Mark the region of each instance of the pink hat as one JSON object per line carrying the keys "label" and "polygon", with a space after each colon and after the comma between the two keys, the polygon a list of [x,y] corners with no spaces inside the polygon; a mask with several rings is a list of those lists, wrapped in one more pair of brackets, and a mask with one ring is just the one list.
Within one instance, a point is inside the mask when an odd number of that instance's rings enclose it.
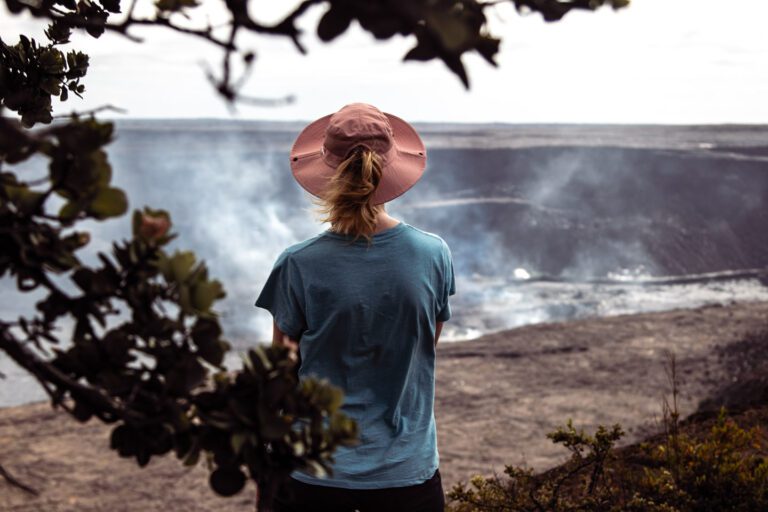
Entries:
{"label": "pink hat", "polygon": [[290,163],[294,177],[302,187],[315,196],[321,197],[324,189],[339,165],[355,147],[364,146],[378,153],[383,162],[382,177],[372,199],[374,205],[385,203],[401,195],[413,186],[422,176],[426,162],[426,150],[423,142],[413,127],[402,119],[387,113],[383,113],[374,106],[363,103],[352,103],[341,108],[338,112],[322,117],[311,123],[300,132],[290,152]]}

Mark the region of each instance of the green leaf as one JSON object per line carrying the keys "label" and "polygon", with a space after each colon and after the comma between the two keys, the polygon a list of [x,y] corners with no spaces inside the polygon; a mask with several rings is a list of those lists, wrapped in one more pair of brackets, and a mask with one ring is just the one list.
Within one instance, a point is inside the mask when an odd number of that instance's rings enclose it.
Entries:
{"label": "green leaf", "polygon": [[178,288],[179,288],[179,300],[178,302],[181,310],[184,314],[191,315],[195,314],[195,310],[192,306],[190,298],[190,290],[188,285],[181,283]]}
{"label": "green leaf", "polygon": [[216,298],[223,298],[225,295],[222,285],[217,279],[212,281],[202,282],[195,285],[192,292],[192,304],[198,311],[208,311]]}
{"label": "green leaf", "polygon": [[98,219],[104,219],[121,215],[126,212],[128,205],[127,197],[121,189],[109,187],[106,187],[99,190],[91,203],[88,212]]}
{"label": "green leaf", "polygon": [[33,214],[39,209],[42,204],[41,198],[45,197],[43,193],[30,190],[25,187],[19,189],[19,193],[17,198],[16,203],[20,211],[25,214]]}
{"label": "green leaf", "polygon": [[77,201],[68,201],[59,209],[58,216],[63,220],[69,222],[75,219],[80,211],[82,211],[82,207],[80,205]]}
{"label": "green leaf", "polygon": [[230,443],[233,451],[235,455],[239,454],[243,446],[248,439],[248,434],[244,432],[235,432],[230,437]]}
{"label": "green leaf", "polygon": [[170,270],[173,281],[178,282],[183,282],[189,277],[196,259],[194,252],[190,251],[176,251],[170,259]]}

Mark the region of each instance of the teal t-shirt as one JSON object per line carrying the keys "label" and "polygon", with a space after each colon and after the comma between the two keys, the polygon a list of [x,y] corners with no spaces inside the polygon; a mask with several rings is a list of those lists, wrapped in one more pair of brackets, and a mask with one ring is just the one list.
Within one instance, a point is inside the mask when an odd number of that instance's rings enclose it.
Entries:
{"label": "teal t-shirt", "polygon": [[340,447],[334,454],[333,475],[322,479],[296,470],[291,476],[305,483],[347,488],[368,489],[417,485],[433,475],[439,464],[434,413],[435,344],[434,335],[437,322],[449,320],[451,313],[448,297],[456,292],[451,251],[442,238],[401,222],[395,226],[375,234],[370,248],[364,238],[350,244],[353,237],[328,231],[287,248],[278,258],[255,304],[270,311],[281,331],[298,340],[301,360],[299,378],[311,376],[327,379],[346,393],[342,411],[358,422],[361,443],[353,447]]}

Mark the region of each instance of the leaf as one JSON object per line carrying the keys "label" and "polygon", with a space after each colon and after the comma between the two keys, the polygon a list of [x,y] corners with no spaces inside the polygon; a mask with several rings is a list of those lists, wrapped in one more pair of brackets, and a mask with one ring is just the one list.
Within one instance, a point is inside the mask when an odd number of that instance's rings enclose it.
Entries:
{"label": "leaf", "polygon": [[318,24],[317,31],[318,36],[323,42],[328,42],[334,39],[346,31],[350,24],[352,19],[350,13],[342,7],[334,7],[332,3],[332,7],[323,15]]}
{"label": "leaf", "polygon": [[[68,68],[66,75],[69,80],[83,77],[86,75],[89,64],[89,55],[74,50],[67,53],[66,57]],[[76,86],[74,90],[78,90]]]}
{"label": "leaf", "polygon": [[459,56],[449,55],[445,55],[441,58],[451,71],[459,77],[463,84],[466,89],[469,89],[469,82],[467,74]]}
{"label": "leaf", "polygon": [[59,84],[59,80],[55,78],[48,78],[40,82],[40,88],[47,93],[53,96],[59,96],[61,93],[61,89]]}
{"label": "leaf", "polygon": [[94,275],[94,271],[88,268],[80,268],[74,272],[72,276],[72,280],[76,283],[81,290],[87,294],[90,293]]}
{"label": "leaf", "polygon": [[246,478],[242,471],[238,468],[224,468],[220,467],[213,471],[209,478],[209,483],[212,489],[219,495],[227,497],[235,495],[242,490],[245,485]]}
{"label": "leaf", "polygon": [[218,322],[215,320],[204,318],[198,318],[191,331],[191,336],[194,342],[199,346],[218,339],[222,332],[221,328]]}
{"label": "leaf", "polygon": [[120,0],[99,0],[102,5],[106,11],[113,13],[121,13],[120,6]]}
{"label": "leaf", "polygon": [[68,43],[72,32],[72,29],[64,24],[54,21],[49,24],[44,33],[53,43],[62,44]]}
{"label": "leaf", "polygon": [[78,214],[82,209],[78,202],[74,201],[68,201],[59,209],[58,215],[61,219],[68,222],[74,220]]}
{"label": "leaf", "polygon": [[189,452],[184,456],[183,465],[188,466],[195,466],[198,462],[201,450],[199,443],[195,442]]}
{"label": "leaf", "polygon": [[19,14],[27,5],[17,0],[6,0],[6,4],[9,11],[13,14]]}
{"label": "leaf", "polygon": [[172,278],[175,282],[184,282],[189,276],[196,259],[195,254],[190,251],[176,251],[170,260],[170,267]]}
{"label": "leaf", "polygon": [[454,10],[442,9],[431,9],[426,18],[427,27],[431,34],[438,39],[440,44],[444,50],[451,54],[459,55],[473,46],[473,42],[477,36],[476,31],[472,31],[471,20],[466,17],[462,16]]}
{"label": "leaf", "polygon": [[230,441],[231,447],[235,455],[239,454],[243,446],[248,439],[247,433],[243,432],[235,432],[230,437]]}
{"label": "leaf", "polygon": [[58,50],[51,48],[41,52],[38,58],[39,65],[42,71],[48,74],[55,75],[59,74],[63,72],[65,63],[64,54]]}
{"label": "leaf", "polygon": [[392,37],[399,32],[401,33],[407,30],[407,29],[401,19],[393,16],[374,16],[365,28],[370,31],[376,39],[384,40]]}
{"label": "leaf", "polygon": [[104,187],[99,190],[89,207],[89,213],[93,214],[98,220],[121,215],[128,209],[128,203],[126,195],[121,189],[109,187]]}
{"label": "leaf", "polygon": [[151,458],[151,453],[147,449],[147,448],[142,446],[136,454],[136,458],[137,462],[140,467],[145,467],[149,462]]}
{"label": "leaf", "polygon": [[190,298],[190,291],[189,286],[183,283],[179,285],[179,298],[178,302],[181,310],[184,314],[191,315],[195,314],[194,308],[192,306]]}
{"label": "leaf", "polygon": [[262,415],[259,427],[259,432],[264,439],[270,441],[275,441],[281,439],[290,429],[290,425],[281,415],[276,415],[272,410]]}
{"label": "leaf", "polygon": [[43,199],[45,195],[44,193],[33,191],[23,188],[22,188],[16,201],[18,207],[21,212],[25,214],[31,214],[37,211],[41,205],[41,199]]}
{"label": "leaf", "polygon": [[89,35],[95,38],[99,38],[103,34],[105,30],[104,26],[107,20],[108,14],[104,12],[95,4],[90,4],[90,8],[84,15],[89,23],[85,28]]}
{"label": "leaf", "polygon": [[52,109],[50,106],[50,97],[48,97],[49,106],[44,109],[38,109],[27,111],[22,114],[22,125],[26,128],[30,128],[37,123],[50,124],[52,121]]}
{"label": "leaf", "polygon": [[197,355],[211,364],[218,366],[222,363],[227,346],[219,341],[218,339],[221,334],[221,329],[217,321],[205,318],[199,318],[191,331],[191,336],[197,347]]}
{"label": "leaf", "polygon": [[475,48],[488,63],[494,66],[498,66],[494,59],[499,49],[500,40],[492,37],[481,37],[478,41]]}
{"label": "leaf", "polygon": [[419,40],[418,44],[408,52],[404,56],[403,60],[412,60],[425,61],[430,60],[438,56],[437,50],[432,42],[425,38]]}
{"label": "leaf", "polygon": [[223,298],[225,295],[222,285],[218,280],[212,280],[214,281],[202,282],[194,286],[192,293],[192,304],[198,311],[208,311],[216,298]]}
{"label": "leaf", "polygon": [[174,12],[182,10],[184,8],[190,8],[198,6],[200,4],[195,0],[157,0],[155,3],[156,8],[161,11],[166,12]]}
{"label": "leaf", "polygon": [[201,384],[207,375],[207,371],[192,354],[183,354],[182,359],[169,369],[166,375],[166,381],[169,392],[178,396],[186,395],[190,390]]}
{"label": "leaf", "polygon": [[129,351],[136,346],[134,339],[128,336],[123,330],[117,329],[109,331],[102,341],[102,344],[113,363],[117,365],[121,366],[134,359],[134,357]]}
{"label": "leaf", "polygon": [[129,457],[135,455],[139,447],[140,442],[136,431],[126,425],[122,424],[114,428],[110,437],[110,447],[118,451],[118,454],[122,457]]}
{"label": "leaf", "polygon": [[82,401],[76,401],[75,406],[72,412],[73,417],[79,421],[84,423],[88,421],[93,415],[93,409],[88,405]]}

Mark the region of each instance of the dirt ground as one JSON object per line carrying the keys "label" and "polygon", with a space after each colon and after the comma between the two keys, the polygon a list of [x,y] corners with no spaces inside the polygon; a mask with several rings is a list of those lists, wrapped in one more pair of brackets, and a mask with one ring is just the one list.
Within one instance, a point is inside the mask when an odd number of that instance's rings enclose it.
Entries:
{"label": "dirt ground", "polygon": [[[439,345],[435,411],[438,423],[441,471],[446,492],[456,481],[468,479],[474,473],[502,472],[505,464],[524,464],[542,470],[565,460],[566,452],[546,439],[545,434],[572,417],[576,426],[590,430],[599,424],[621,423],[627,433],[624,445],[650,434],[661,411],[661,399],[669,389],[664,367],[669,350],[676,354],[683,394],[680,407],[683,415],[693,412],[698,403],[732,381],[727,362],[728,346],[768,324],[768,302],[757,302],[530,326],[489,335],[474,341]],[[93,421],[83,426],[43,402],[0,410],[0,463],[12,475],[40,492],[35,497],[0,480],[0,511],[111,511],[239,511],[252,509],[253,487],[232,498],[218,498],[208,487],[205,465],[185,469],[171,456],[152,460],[148,467],[140,470],[133,459],[121,459],[108,448],[109,428]]]}

